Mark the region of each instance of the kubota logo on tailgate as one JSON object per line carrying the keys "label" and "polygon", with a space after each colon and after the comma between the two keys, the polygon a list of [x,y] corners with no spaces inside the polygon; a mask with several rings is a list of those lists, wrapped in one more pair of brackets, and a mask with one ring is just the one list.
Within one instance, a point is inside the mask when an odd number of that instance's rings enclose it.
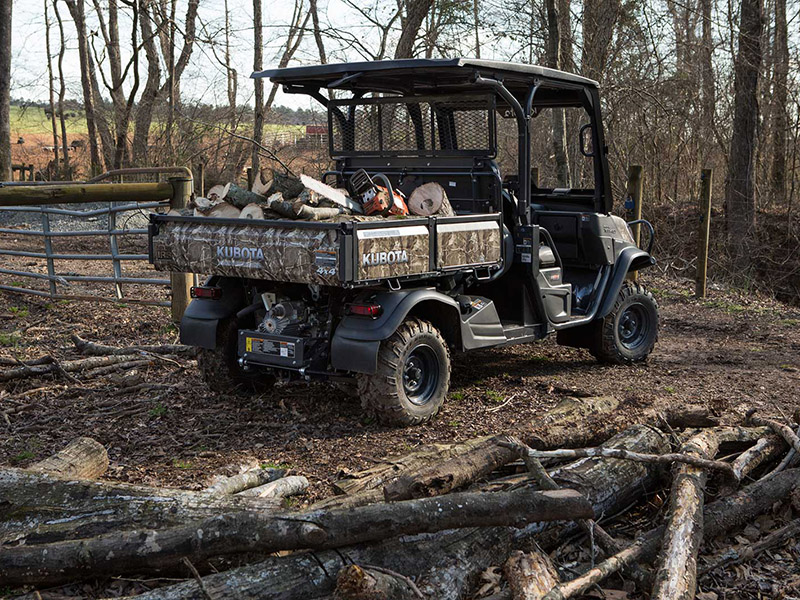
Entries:
{"label": "kubota logo on tailgate", "polygon": [[409,262],[408,254],[406,250],[392,250],[394,251],[363,253],[362,256],[362,266],[366,267],[373,266],[390,264],[407,263]]}
{"label": "kubota logo on tailgate", "polygon": [[265,256],[261,248],[252,248],[233,246],[218,246],[216,249],[216,255],[218,259],[239,260],[263,260]]}

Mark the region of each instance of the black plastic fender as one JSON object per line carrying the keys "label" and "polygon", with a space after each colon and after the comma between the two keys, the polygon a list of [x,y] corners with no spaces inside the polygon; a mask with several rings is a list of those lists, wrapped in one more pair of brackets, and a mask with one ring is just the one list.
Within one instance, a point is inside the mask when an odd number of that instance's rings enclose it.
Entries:
{"label": "black plastic fender", "polygon": [[443,307],[453,310],[456,316],[460,315],[459,305],[454,299],[432,288],[415,289],[381,292],[375,295],[372,301],[382,307],[382,314],[376,319],[353,315],[344,317],[334,332],[331,347],[331,364],[334,369],[370,374],[377,372],[377,359],[380,342],[392,335],[415,306],[423,302],[431,301],[441,303]]}
{"label": "black plastic fender", "polygon": [[654,265],[656,261],[645,251],[635,246],[629,246],[622,249],[616,258],[611,276],[606,288],[602,301],[595,317],[597,319],[602,319],[610,313],[614,305],[615,301],[628,273],[634,271]]}
{"label": "black plastic fender", "polygon": [[188,306],[181,320],[180,327],[180,341],[184,344],[213,350],[216,346],[217,326],[220,320],[227,318],[235,314],[245,305],[245,295],[241,280],[233,278],[213,277],[206,284],[222,288],[222,295],[219,299],[201,298],[194,298]]}

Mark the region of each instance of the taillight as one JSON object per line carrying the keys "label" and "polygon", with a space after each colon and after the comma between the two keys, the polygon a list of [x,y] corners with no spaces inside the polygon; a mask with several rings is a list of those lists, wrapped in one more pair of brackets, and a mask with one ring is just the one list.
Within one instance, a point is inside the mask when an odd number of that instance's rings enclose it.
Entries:
{"label": "taillight", "polygon": [[379,317],[382,313],[382,306],[375,304],[349,304],[348,309],[350,314],[365,316],[373,318]]}
{"label": "taillight", "polygon": [[194,286],[190,290],[190,294],[192,298],[203,298],[216,300],[222,298],[222,288],[218,287]]}

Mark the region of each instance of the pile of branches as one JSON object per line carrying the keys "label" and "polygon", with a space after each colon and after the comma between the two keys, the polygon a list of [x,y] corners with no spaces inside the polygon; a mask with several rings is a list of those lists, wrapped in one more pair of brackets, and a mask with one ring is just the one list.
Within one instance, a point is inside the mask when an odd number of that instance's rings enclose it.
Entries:
{"label": "pile of branches", "polygon": [[[187,578],[135,597],[144,599],[225,598],[380,600],[453,600],[478,597],[518,600],[574,598],[619,572],[654,599],[694,598],[702,542],[731,534],[789,497],[800,483],[800,440],[788,425],[751,414],[741,426],[722,426],[702,411],[659,415],[644,410],[641,417],[659,425],[631,425],[612,397],[570,399],[542,417],[538,425],[520,438],[497,435],[449,445],[428,446],[339,479],[335,487],[339,494],[300,511],[284,508],[279,498],[303,490],[306,480],[271,469],[258,469],[220,480],[201,493],[97,481],[107,462],[103,448],[89,439],[78,440],[61,453],[28,469],[0,468],[0,582],[21,588],[62,585],[88,578],[131,575]],[[614,535],[598,522],[606,515],[625,516],[665,486],[671,488],[662,520],[632,541]],[[587,547],[597,546],[604,558],[567,578],[554,565],[550,555],[577,535]],[[782,542],[798,530],[797,520],[752,545],[748,557]],[[480,575],[497,566],[503,567],[493,586],[480,588]],[[248,557],[252,564],[219,570],[224,558]]]}

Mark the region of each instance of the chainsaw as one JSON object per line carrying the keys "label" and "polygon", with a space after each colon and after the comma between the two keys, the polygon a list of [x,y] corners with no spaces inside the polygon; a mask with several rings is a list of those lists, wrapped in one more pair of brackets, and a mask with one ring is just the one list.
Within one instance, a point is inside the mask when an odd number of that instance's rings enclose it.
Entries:
{"label": "chainsaw", "polygon": [[393,189],[390,182],[386,176],[380,173],[374,176],[386,185],[378,185],[365,170],[360,169],[351,176],[349,182],[351,191],[354,197],[361,197],[365,215],[375,215],[388,216],[393,215],[406,216],[410,214],[402,193]]}

